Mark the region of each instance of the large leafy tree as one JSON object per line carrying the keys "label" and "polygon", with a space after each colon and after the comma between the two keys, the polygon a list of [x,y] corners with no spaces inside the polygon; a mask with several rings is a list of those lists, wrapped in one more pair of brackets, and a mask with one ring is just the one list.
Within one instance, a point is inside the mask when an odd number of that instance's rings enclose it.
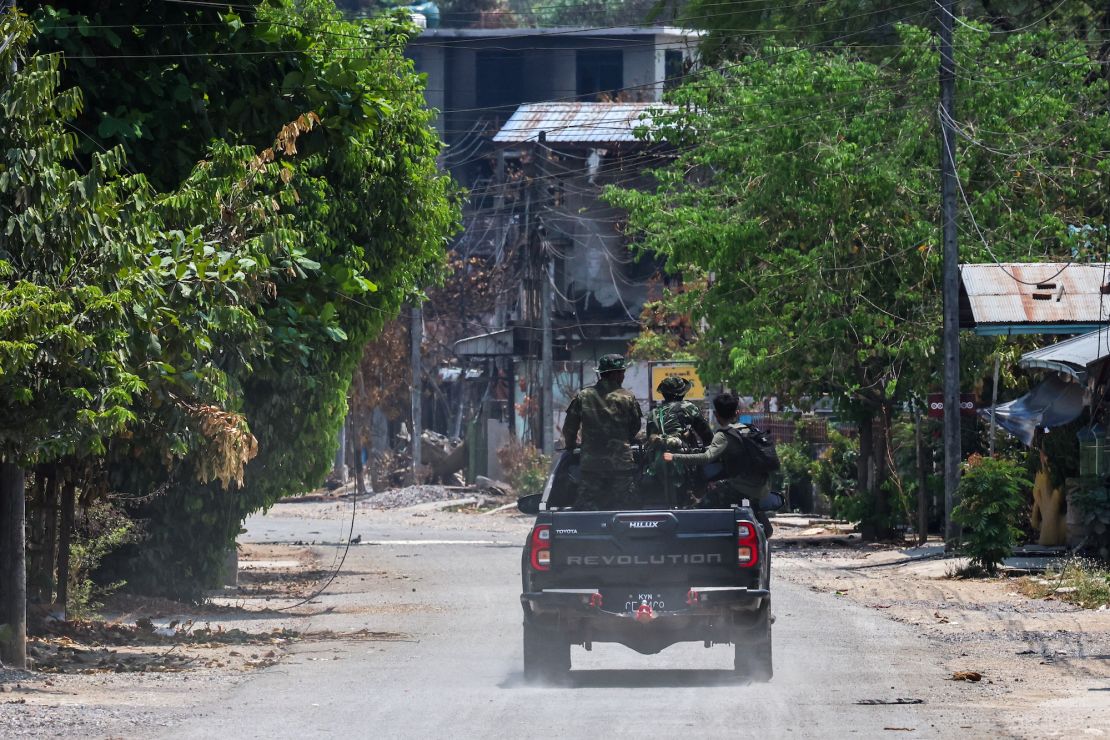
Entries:
{"label": "large leafy tree", "polygon": [[[6,566],[22,562],[23,518],[22,469],[36,467],[36,486],[43,492],[43,471],[56,482],[64,469],[83,469],[85,491],[98,487],[88,476],[103,477],[103,460],[113,443],[143,430],[143,410],[158,407],[162,423],[177,432],[157,439],[163,456],[174,460],[198,453],[203,462],[192,470],[197,481],[239,482],[257,444],[234,405],[217,343],[234,341],[245,355],[259,352],[265,339],[256,320],[260,296],[300,267],[299,238],[278,206],[292,191],[278,164],[256,157],[251,149],[214,145],[207,160],[181,187],[167,194],[155,193],[144,176],[128,171],[121,147],[103,149],[78,162],[72,122],[84,105],[81,90],[60,87],[61,56],[27,54],[32,25],[17,11],[6,8],[0,16],[0,428],[4,532],[19,534],[5,539],[5,577],[0,585],[5,640],[15,637],[5,655],[21,663],[23,568]],[[73,497],[68,495],[63,518],[72,522]],[[216,209],[210,195],[215,189],[227,193]],[[39,557],[46,573],[53,573],[53,557]],[[68,551],[62,545],[58,562],[68,564]],[[39,502],[53,516],[54,501]]]}
{"label": "large leafy tree", "polygon": [[[933,28],[939,5],[933,0],[747,0],[725,4],[718,0],[657,0],[655,14],[673,13],[687,27],[707,30],[701,49],[704,60],[714,63],[753,52],[769,34],[784,42],[816,46],[850,45],[871,49],[870,56],[881,57],[883,47],[900,46],[897,27],[901,23]],[[968,0],[957,3],[959,15],[986,23],[997,32],[1007,33],[1042,25],[1049,25],[1082,41],[1102,47],[1102,59],[1109,52],[1106,29],[1110,26],[1110,9],[1097,0],[1034,0],[1011,2],[1004,0]]]}
{"label": "large leafy tree", "polygon": [[[698,301],[685,303],[708,322],[699,346],[707,375],[750,393],[778,393],[801,405],[825,392],[834,395],[861,421],[861,479],[876,499],[873,523],[879,531],[890,523],[885,486],[890,419],[896,403],[935,378],[940,325],[936,89],[937,54],[927,31],[903,26],[901,51],[876,64],[849,54],[768,46],[741,64],[701,76],[672,94],[678,111],[657,119],[659,135],[676,148],[673,163],[657,172],[658,188],[651,192],[611,191],[610,198],[630,210],[632,226],[647,248],[666,257],[671,268],[709,280]],[[1088,258],[1092,244],[1075,237],[1075,226],[1105,222],[1106,149],[1110,141],[1105,82],[1096,77],[1086,46],[1048,32],[994,36],[963,27],[957,38],[961,70],[959,174],[969,205],[961,208],[962,260]]]}
{"label": "large leafy tree", "polygon": [[147,537],[131,570],[160,590],[193,591],[213,576],[244,515],[321,480],[332,458],[350,380],[363,348],[406,298],[436,273],[455,220],[449,181],[435,170],[438,143],[422,100],[421,80],[401,53],[413,29],[403,13],[355,23],[343,20],[331,0],[283,0],[235,5],[236,13],[202,4],[100,1],[44,6],[35,16],[43,49],[62,49],[67,57],[64,80],[85,89],[88,105],[76,124],[87,157],[104,146],[120,145],[127,153],[128,165],[162,188],[184,183],[206,195],[208,202],[178,209],[183,220],[197,217],[197,208],[219,213],[237,190],[211,183],[210,142],[258,151],[261,165],[275,168],[288,193],[275,201],[295,229],[304,250],[283,280],[271,280],[250,317],[266,338],[257,352],[245,350],[235,333],[213,338],[230,406],[242,413],[259,444],[238,491],[196,481],[200,455],[166,466],[160,440],[177,433],[156,404],[146,409],[146,433],[109,449],[113,486],[145,497],[134,513],[147,521]]}

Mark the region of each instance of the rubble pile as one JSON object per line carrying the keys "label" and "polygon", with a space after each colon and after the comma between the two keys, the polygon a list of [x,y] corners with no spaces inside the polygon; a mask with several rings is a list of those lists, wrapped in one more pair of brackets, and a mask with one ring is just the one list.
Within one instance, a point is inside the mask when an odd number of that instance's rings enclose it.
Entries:
{"label": "rubble pile", "polygon": [[374,495],[366,502],[371,509],[392,509],[403,508],[425,503],[460,499],[474,496],[475,489],[469,487],[420,484],[390,490]]}

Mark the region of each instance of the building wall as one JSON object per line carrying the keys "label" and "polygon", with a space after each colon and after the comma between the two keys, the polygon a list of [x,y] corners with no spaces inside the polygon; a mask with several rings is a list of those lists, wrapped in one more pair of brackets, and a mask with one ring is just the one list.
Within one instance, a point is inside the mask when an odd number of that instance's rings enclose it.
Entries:
{"label": "building wall", "polygon": [[[447,106],[446,102],[447,80],[445,74],[445,49],[438,47],[424,46],[410,54],[417,72],[427,75],[425,93],[425,99],[429,108],[439,111],[445,110]],[[442,139],[445,135],[444,116],[438,115],[435,120],[435,126]]]}
{"label": "building wall", "polygon": [[[428,106],[444,112],[435,125],[448,144],[461,137],[481,118],[490,116],[489,112],[475,110],[481,81],[476,74],[477,50],[521,49],[524,53],[525,93],[519,103],[577,99],[577,50],[614,47],[614,39],[567,36],[486,38],[466,40],[452,39],[450,45],[431,37],[439,45],[423,44],[417,39],[410,45],[408,55],[419,60],[419,71],[429,74],[426,95]],[[644,35],[619,37],[628,47],[624,49],[623,82],[625,95],[634,100],[658,101],[662,99],[665,48],[674,48],[674,37]]]}

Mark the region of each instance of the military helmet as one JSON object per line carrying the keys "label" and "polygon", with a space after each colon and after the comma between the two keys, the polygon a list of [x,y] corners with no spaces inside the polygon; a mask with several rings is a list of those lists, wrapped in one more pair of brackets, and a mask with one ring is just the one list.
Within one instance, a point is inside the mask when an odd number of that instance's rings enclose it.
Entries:
{"label": "military helmet", "polygon": [[626,358],[619,354],[605,354],[598,360],[597,371],[598,374],[604,374],[609,372],[626,370],[631,364]]}
{"label": "military helmet", "polygon": [[661,381],[656,390],[661,394],[665,396],[684,396],[693,386],[692,382],[685,378],[674,376],[668,376]]}

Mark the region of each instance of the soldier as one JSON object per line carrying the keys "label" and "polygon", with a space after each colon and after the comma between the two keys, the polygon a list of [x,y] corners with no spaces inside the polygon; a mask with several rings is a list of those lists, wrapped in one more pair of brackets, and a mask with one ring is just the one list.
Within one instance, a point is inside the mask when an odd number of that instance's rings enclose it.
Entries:
{"label": "soldier", "polygon": [[675,448],[691,445],[707,445],[711,443],[713,433],[708,423],[694,403],[684,400],[684,396],[688,393],[693,384],[687,379],[675,376],[670,376],[663,379],[657,387],[657,391],[663,396],[664,402],[654,409],[648,421],[647,432],[650,438],[658,436],[667,448]]}
{"label": "soldier", "polygon": [[578,435],[581,430],[581,477],[575,507],[580,509],[613,510],[633,506],[632,490],[637,466],[630,446],[641,428],[642,415],[639,404],[634,395],[622,387],[628,363],[620,354],[608,354],[600,358],[597,369],[598,381],[595,385],[584,388],[576,394],[567,411],[563,432],[566,447],[571,450],[576,446]]}
{"label": "soldier", "polygon": [[768,516],[757,508],[759,502],[769,491],[769,472],[765,469],[754,469],[751,452],[745,447],[744,436],[755,433],[751,427],[738,423],[739,400],[732,393],[722,393],[715,397],[713,403],[719,428],[715,433],[708,449],[704,453],[688,454],[665,452],[663,456],[664,461],[706,465],[719,462],[724,468],[725,479],[716,483],[699,506],[707,507],[726,507],[740,503],[744,498],[749,501],[768,538],[772,534],[772,528]]}

